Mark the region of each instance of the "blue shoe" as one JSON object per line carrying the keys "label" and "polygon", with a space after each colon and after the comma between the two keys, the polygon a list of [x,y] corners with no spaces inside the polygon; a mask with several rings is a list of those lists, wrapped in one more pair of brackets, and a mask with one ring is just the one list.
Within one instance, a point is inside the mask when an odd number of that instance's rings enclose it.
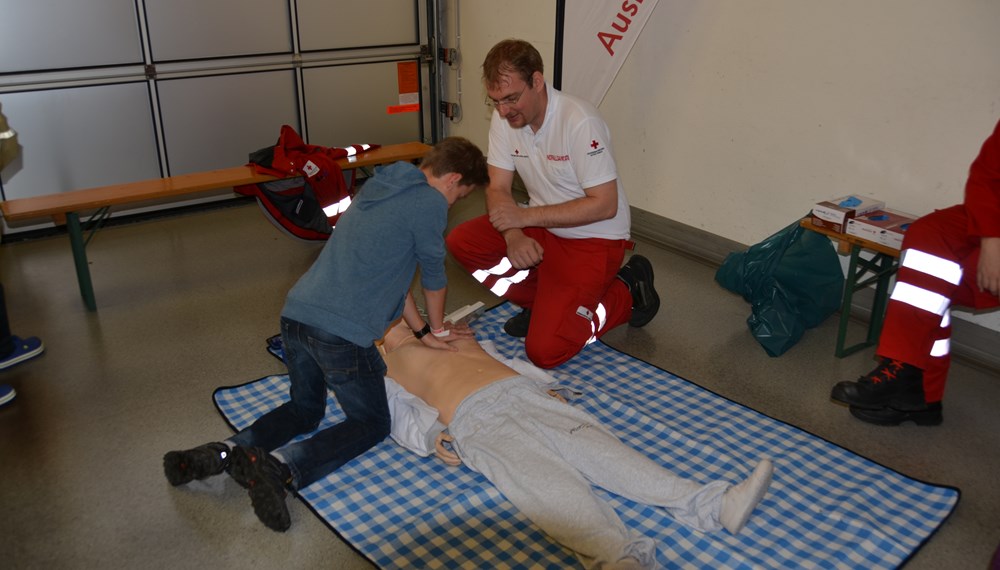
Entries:
{"label": "blue shoe", "polygon": [[273,336],[267,339],[267,351],[280,361],[285,362],[285,355],[283,345],[283,339],[280,333]]}
{"label": "blue shoe", "polygon": [[25,339],[15,336],[12,337],[15,346],[14,351],[6,357],[0,360],[0,370],[6,369],[20,363],[38,356],[44,351],[44,345],[38,337],[30,337]]}
{"label": "blue shoe", "polygon": [[10,403],[14,400],[16,396],[16,391],[11,385],[3,384],[0,387],[0,407],[3,407]]}
{"label": "blue shoe", "polygon": [[270,337],[266,339],[267,344],[269,349],[277,350],[279,351],[283,350],[283,340],[280,333]]}

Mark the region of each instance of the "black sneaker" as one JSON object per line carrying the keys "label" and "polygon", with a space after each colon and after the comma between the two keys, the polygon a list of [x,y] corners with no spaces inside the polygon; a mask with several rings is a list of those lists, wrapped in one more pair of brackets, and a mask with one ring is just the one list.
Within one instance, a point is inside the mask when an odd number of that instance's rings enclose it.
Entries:
{"label": "black sneaker", "polygon": [[855,381],[842,381],[835,385],[831,393],[831,398],[835,401],[859,408],[870,410],[880,410],[886,407],[901,411],[921,411],[926,409],[923,390],[923,370],[901,361],[883,358],[875,369]]}
{"label": "black sneaker", "polygon": [[219,442],[212,442],[189,450],[168,452],[163,456],[164,473],[171,485],[177,486],[219,474],[226,470],[230,464],[230,451],[228,446]]}
{"label": "black sneaker", "polygon": [[285,532],[290,526],[290,516],[285,500],[287,494],[285,487],[292,482],[289,467],[261,448],[248,448],[237,446],[232,451],[230,475],[242,486],[248,489],[254,511],[261,522],[274,531]]}
{"label": "black sneaker", "polygon": [[628,325],[635,327],[642,327],[652,320],[659,310],[660,304],[660,299],[653,285],[654,278],[652,265],[648,259],[640,255],[632,255],[628,261],[619,271],[617,275],[628,287],[633,299],[632,314]]}
{"label": "black sneaker", "polygon": [[531,315],[531,311],[527,309],[523,309],[519,314],[509,319],[504,325],[503,330],[509,335],[516,338],[523,338],[527,336]]}
{"label": "black sneaker", "polygon": [[888,407],[877,410],[873,410],[850,406],[850,412],[855,418],[873,424],[883,426],[897,426],[906,422],[913,422],[919,426],[933,426],[940,425],[943,419],[941,402],[927,404],[924,410],[899,410]]}

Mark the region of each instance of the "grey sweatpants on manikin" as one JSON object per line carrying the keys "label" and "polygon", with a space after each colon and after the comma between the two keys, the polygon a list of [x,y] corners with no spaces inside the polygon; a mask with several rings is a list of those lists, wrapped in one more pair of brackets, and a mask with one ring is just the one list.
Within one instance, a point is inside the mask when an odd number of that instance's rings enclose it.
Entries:
{"label": "grey sweatpants on manikin", "polygon": [[646,567],[655,567],[655,545],[650,538],[629,532],[614,510],[594,493],[591,484],[636,502],[666,508],[677,521],[701,531],[720,530],[719,515],[723,494],[730,484],[718,481],[703,485],[679,477],[622,442],[588,413],[551,397],[538,382],[522,375],[490,384],[469,396],[459,405],[448,428],[455,441],[455,449],[466,465],[484,475],[525,515],[556,540],[576,552],[586,568],[610,565],[626,556],[634,556]]}

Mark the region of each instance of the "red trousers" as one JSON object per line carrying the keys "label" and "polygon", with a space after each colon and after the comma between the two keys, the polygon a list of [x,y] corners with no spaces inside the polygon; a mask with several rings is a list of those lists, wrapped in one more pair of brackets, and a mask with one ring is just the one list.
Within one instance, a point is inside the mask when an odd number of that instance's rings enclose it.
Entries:
{"label": "red trousers", "polygon": [[915,221],[907,231],[903,242],[901,264],[888,306],[877,352],[879,356],[900,360],[923,369],[925,401],[929,403],[940,402],[944,393],[950,361],[950,306],[957,305],[979,309],[999,306],[1000,300],[989,292],[979,290],[976,280],[980,250],[978,237],[969,235],[965,205],[957,205],[927,215]]}
{"label": "red trousers", "polygon": [[486,215],[461,223],[450,232],[447,238],[448,249],[460,264],[480,282],[496,294],[532,312],[531,322],[525,342],[527,357],[539,367],[551,368],[563,363],[575,355],[586,345],[613,328],[628,321],[631,316],[632,297],[626,285],[615,277],[621,265],[628,242],[623,240],[561,238],[542,228],[524,228],[525,234],[537,241],[543,249],[543,260],[536,266],[527,270],[514,269],[507,259],[507,247],[503,236],[494,229]]}

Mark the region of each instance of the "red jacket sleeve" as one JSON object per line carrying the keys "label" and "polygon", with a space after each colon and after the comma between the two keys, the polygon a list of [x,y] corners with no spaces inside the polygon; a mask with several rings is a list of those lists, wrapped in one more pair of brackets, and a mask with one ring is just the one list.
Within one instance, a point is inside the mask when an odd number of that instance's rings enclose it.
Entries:
{"label": "red jacket sleeve", "polygon": [[984,237],[1000,237],[1000,121],[994,131],[984,143],[979,155],[971,165],[965,193],[965,204],[969,222],[969,235]]}

